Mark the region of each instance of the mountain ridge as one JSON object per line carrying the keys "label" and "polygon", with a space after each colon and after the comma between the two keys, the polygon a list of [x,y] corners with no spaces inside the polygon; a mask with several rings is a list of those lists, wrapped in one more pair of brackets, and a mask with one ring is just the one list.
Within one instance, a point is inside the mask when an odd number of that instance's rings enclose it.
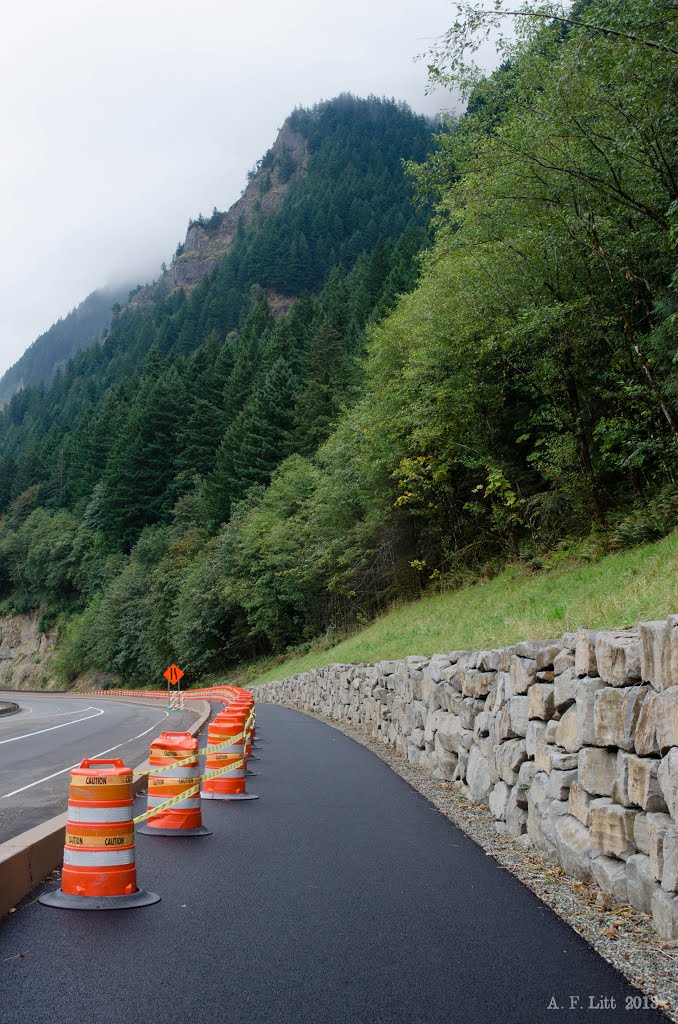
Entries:
{"label": "mountain ridge", "polygon": [[0,377],[0,410],[8,403],[14,394],[28,386],[43,383],[49,383],[59,368],[64,366],[77,352],[98,342],[111,323],[113,306],[127,300],[131,284],[108,285],[95,289],[66,315],[61,317],[33,341],[18,359]]}
{"label": "mountain ridge", "polygon": [[[261,159],[239,198],[224,212],[215,210],[209,220],[202,217],[189,221],[185,241],[179,245],[170,265],[152,285],[144,287],[131,296],[129,304],[132,308],[149,306],[181,287],[188,295],[202,278],[211,273],[232,248],[239,232],[252,225],[258,215],[265,217],[278,210],[295,179],[308,162],[308,146],[302,134],[294,130],[286,119],[273,145],[266,155],[271,160]],[[294,162],[292,173],[286,173],[286,158]]]}

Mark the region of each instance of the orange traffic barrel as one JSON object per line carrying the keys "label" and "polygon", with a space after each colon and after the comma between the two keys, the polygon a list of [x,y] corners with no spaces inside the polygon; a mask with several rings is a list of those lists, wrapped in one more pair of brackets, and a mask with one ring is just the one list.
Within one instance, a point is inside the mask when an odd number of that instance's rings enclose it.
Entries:
{"label": "orange traffic barrel", "polygon": [[256,731],[255,727],[254,706],[254,701],[250,694],[246,694],[244,697],[236,699],[228,704],[222,713],[229,714],[245,714],[248,725],[248,735],[246,740],[245,755],[255,760],[259,759],[252,752]]}
{"label": "orange traffic barrel", "polygon": [[[198,741],[189,732],[164,732],[151,743],[148,782],[148,811],[173,798],[181,798],[182,794],[200,785],[201,775],[198,759]],[[198,791],[150,817],[139,830],[138,834],[183,837],[209,835],[210,831],[202,823],[200,791]],[[188,759],[187,763],[174,767],[174,763]]]}
{"label": "orange traffic barrel", "polygon": [[135,857],[133,812],[133,773],[120,758],[112,759],[84,759],[80,766],[71,771],[61,890],[44,894],[38,899],[43,905],[72,909],[122,909],[148,905],[159,901],[160,896],[137,888]]}
{"label": "orange traffic barrel", "polygon": [[[250,717],[250,711],[244,707],[238,707],[233,704],[229,704],[219,714],[215,720],[220,722],[229,721],[238,722],[242,728],[239,730],[245,732],[244,747],[244,756],[247,761],[261,759],[252,753],[252,737],[253,717]],[[250,769],[246,763],[245,770],[246,777],[256,777],[259,773]]]}
{"label": "orange traffic barrel", "polygon": [[[230,801],[237,801],[257,799],[258,795],[246,793],[246,760],[241,764],[237,763],[244,760],[244,740],[242,736],[247,718],[246,714],[229,713],[227,708],[224,712],[220,712],[208,727],[208,746],[226,744],[222,750],[209,752],[206,756],[205,774],[232,764],[239,765],[227,773],[204,781],[201,793],[202,798]],[[242,738],[236,740],[237,735]]]}

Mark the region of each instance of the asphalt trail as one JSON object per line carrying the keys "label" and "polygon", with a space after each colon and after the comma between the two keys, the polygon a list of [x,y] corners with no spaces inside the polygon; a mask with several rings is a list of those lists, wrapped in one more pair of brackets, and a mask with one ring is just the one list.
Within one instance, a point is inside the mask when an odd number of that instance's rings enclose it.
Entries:
{"label": "asphalt trail", "polygon": [[[161,894],[162,902],[150,908],[104,913],[70,912],[41,907],[32,895],[0,927],[0,1021],[4,1024],[55,1022],[198,1024],[530,1024],[579,1021],[637,1024],[667,1020],[654,1010],[625,1011],[625,999],[638,994],[573,931],[368,750],[324,724],[283,708],[264,705],[257,710],[262,745],[258,776],[247,783],[262,799],[242,804],[204,803],[204,817],[214,835],[197,839],[137,838],[138,883]],[[585,1009],[591,996],[614,998],[617,1007],[598,1011]],[[580,1008],[570,1010],[570,997],[580,997]]]}
{"label": "asphalt trail", "polygon": [[109,752],[103,756],[120,757],[132,768],[147,758],[151,740],[164,729],[185,729],[196,720],[191,712],[173,712],[170,716],[161,704],[155,707],[139,704],[100,700],[88,697],[79,698],[16,693],[6,697],[20,702],[21,712],[0,719],[0,843],[66,810],[70,767],[86,758]]}

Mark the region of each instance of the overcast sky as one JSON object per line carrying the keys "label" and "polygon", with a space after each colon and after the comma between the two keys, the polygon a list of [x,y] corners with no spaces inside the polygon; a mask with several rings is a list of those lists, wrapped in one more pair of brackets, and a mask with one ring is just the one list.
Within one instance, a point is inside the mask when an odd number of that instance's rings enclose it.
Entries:
{"label": "overcast sky", "polygon": [[431,114],[453,103],[448,93],[426,96],[426,64],[414,61],[454,20],[449,0],[261,0],[249,5],[216,0],[0,0],[0,375],[34,339],[93,290],[106,282],[151,280],[184,237],[189,217],[229,207],[240,195],[249,168],[268,149],[288,113],[298,104],[309,105],[344,91],[404,98],[417,111]]}

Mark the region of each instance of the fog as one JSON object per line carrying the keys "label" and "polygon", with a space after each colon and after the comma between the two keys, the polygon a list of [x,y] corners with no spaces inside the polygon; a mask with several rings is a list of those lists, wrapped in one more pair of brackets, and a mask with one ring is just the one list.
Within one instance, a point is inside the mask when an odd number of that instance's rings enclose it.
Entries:
{"label": "fog", "polygon": [[249,168],[267,150],[288,113],[297,105],[310,105],[344,91],[391,96],[407,101],[416,111],[431,114],[454,104],[449,93],[426,94],[426,62],[414,62],[453,21],[453,7],[444,0],[293,1],[283,4],[265,0],[247,7],[217,0],[118,0],[106,3],[93,0],[2,0],[0,7],[0,209],[3,236],[0,251],[0,375],[37,336],[94,289],[107,282],[152,279],[183,238],[189,217],[229,207],[240,195]]}

